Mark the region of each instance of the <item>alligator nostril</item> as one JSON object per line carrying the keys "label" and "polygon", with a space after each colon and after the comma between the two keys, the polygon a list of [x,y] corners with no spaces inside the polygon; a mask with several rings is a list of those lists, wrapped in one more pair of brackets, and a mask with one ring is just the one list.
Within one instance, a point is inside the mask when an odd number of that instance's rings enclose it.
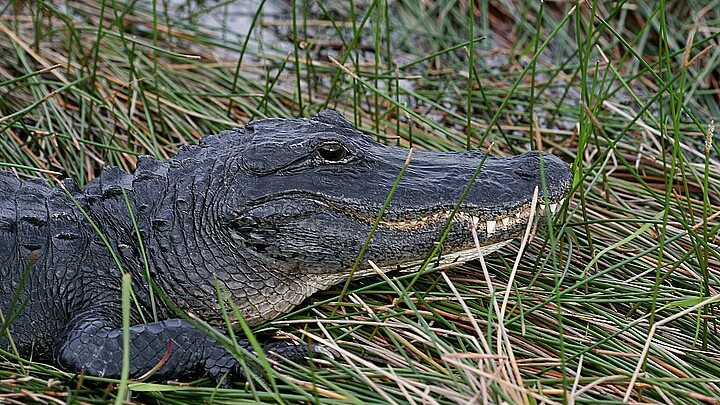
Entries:
{"label": "alligator nostril", "polygon": [[553,155],[546,153],[534,151],[531,151],[519,156],[521,160],[513,171],[514,174],[523,179],[532,181],[538,179],[541,171],[540,167],[542,162],[543,169],[545,173],[553,171],[556,166],[559,159]]}

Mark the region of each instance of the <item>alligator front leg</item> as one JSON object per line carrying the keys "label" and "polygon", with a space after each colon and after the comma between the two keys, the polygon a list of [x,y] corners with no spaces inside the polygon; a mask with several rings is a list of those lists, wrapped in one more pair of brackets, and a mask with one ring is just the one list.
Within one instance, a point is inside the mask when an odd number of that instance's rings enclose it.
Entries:
{"label": "alligator front leg", "polygon": [[[208,374],[225,387],[229,386],[229,381],[246,381],[246,376],[239,361],[217,341],[199,330],[183,319],[171,319],[158,322],[135,325],[129,328],[130,340],[130,378],[140,378],[157,366],[151,378],[155,380],[166,380],[195,375]],[[96,317],[81,319],[70,325],[55,346],[54,354],[56,364],[66,370],[73,372],[83,372],[91,375],[110,378],[120,378],[123,361],[123,329],[106,327],[106,322]],[[265,350],[292,360],[299,360],[308,357],[308,346],[277,342],[266,346]],[[246,350],[253,351],[247,340],[239,340],[238,344]]]}

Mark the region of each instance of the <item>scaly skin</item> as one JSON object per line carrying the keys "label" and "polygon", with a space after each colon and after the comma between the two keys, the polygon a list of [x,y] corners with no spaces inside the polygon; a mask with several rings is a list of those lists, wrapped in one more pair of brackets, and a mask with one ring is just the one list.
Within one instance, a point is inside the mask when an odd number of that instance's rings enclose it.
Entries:
{"label": "scaly skin", "polygon": [[[282,315],[317,291],[345,280],[407,157],[408,150],[375,142],[333,111],[324,111],[312,119],[268,119],[202,139],[199,145],[182,147],[178,155],[164,162],[142,157],[133,175],[111,167],[81,190],[71,180],[54,189],[38,181],[21,182],[12,174],[0,171],[0,309],[7,320],[2,329],[11,335],[20,354],[38,360],[48,360],[69,371],[118,378],[122,365],[121,270],[132,274],[133,291],[140,310],[133,304],[131,335],[131,376],[138,377],[157,365],[172,345],[168,359],[153,376],[160,380],[207,373],[217,377],[243,378],[238,362],[222,345],[181,318],[157,296],[157,322],[143,323],[143,318],[152,320],[150,292],[145,275],[145,260],[153,281],[174,304],[216,326],[222,326],[223,318],[215,287],[228,294],[250,325],[256,325]],[[539,162],[543,161],[546,188],[540,199],[554,208],[569,191],[571,176],[568,166],[552,155],[531,152],[505,160],[479,152],[449,153],[414,151],[409,165],[364,256],[385,269],[401,268],[425,259],[478,166],[483,163],[480,173],[455,215],[442,252],[464,258],[473,256],[472,226],[476,228],[482,244],[491,250],[520,234],[525,229],[533,190],[541,185]],[[278,344],[269,349],[296,359],[307,355],[307,347]],[[10,343],[3,332],[0,347],[7,350]],[[138,240],[130,212],[134,215],[142,242]],[[542,224],[546,210],[537,212]],[[91,225],[92,220],[105,239]]]}

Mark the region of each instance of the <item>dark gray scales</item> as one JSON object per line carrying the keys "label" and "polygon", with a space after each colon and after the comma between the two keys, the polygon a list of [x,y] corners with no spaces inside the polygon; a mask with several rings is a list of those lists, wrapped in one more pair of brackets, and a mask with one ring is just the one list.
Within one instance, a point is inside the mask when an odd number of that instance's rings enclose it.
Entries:
{"label": "dark gray scales", "polygon": [[[65,190],[37,181],[19,181],[14,174],[0,171],[0,311],[8,321],[3,325],[22,356],[55,364],[68,371],[118,378],[122,364],[121,273],[109,249],[115,252],[124,270],[132,274],[132,287],[141,310],[133,306],[131,337],[131,376],[139,377],[158,364],[172,345],[169,357],[153,377],[162,380],[209,373],[218,379],[228,372],[231,379],[244,378],[238,362],[221,344],[179,317],[157,296],[158,322],[142,323],[141,311],[151,320],[150,290],[145,279],[145,260],[126,202],[126,195],[139,229],[152,279],[177,307],[223,329],[223,315],[217,299],[215,280],[229,294],[250,326],[278,318],[317,291],[345,280],[407,157],[409,150],[380,144],[354,127],[335,111],[325,111],[310,119],[267,119],[201,139],[199,145],[183,147],[176,156],[166,161],[142,157],[133,175],[111,167],[82,189],[66,179]],[[387,270],[409,267],[425,259],[485,154],[476,151],[447,153],[416,151],[363,258]],[[488,252],[521,234],[526,227],[533,190],[541,186],[540,159],[544,169],[546,192],[539,197],[553,211],[570,190],[571,174],[567,165],[553,155],[532,152],[509,158],[487,157],[475,182],[455,214],[443,249],[445,260],[462,260],[477,256],[472,237],[473,226]],[[307,355],[306,347],[277,343],[269,349],[297,359]],[[105,236],[111,248],[107,246],[67,193],[71,194]],[[3,333],[0,348],[9,351],[7,333]],[[541,223],[546,210],[539,210]],[[249,350],[247,340],[239,344]]]}

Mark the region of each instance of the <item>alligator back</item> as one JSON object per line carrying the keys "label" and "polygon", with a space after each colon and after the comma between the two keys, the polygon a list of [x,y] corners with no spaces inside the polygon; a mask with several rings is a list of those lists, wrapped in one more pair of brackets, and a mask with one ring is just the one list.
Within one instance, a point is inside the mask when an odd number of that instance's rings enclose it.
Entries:
{"label": "alligator back", "polygon": [[[88,229],[87,223],[76,203],[83,206],[85,199],[73,181],[64,181],[64,188],[56,187],[52,188],[38,180],[20,181],[13,173],[0,171],[0,282],[0,308],[15,345],[23,355],[31,354],[36,358],[49,358],[54,341],[65,327],[75,307],[82,302],[93,302],[91,297],[83,296],[89,290],[82,287],[90,280],[98,281],[98,275],[87,278],[85,272],[89,261],[102,264],[107,261],[107,256],[88,247],[98,243],[97,235]],[[0,342],[0,347],[8,348],[8,339],[4,332]],[[69,197],[69,192],[77,202]]]}

